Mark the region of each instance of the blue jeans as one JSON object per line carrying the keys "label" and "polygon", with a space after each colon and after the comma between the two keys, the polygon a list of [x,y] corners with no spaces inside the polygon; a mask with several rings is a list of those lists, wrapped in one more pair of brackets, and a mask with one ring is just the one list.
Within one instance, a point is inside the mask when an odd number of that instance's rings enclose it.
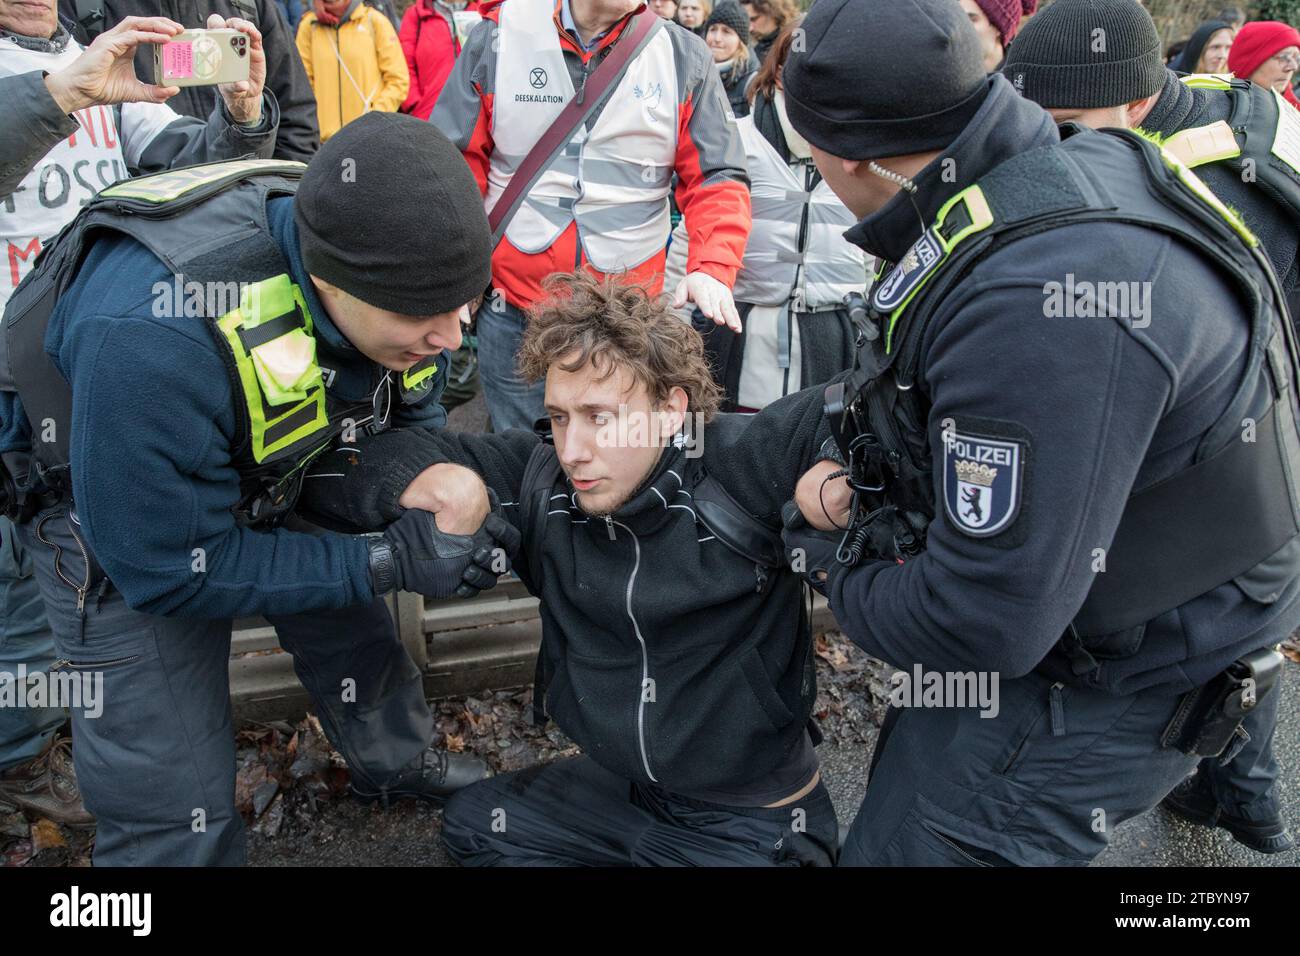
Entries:
{"label": "blue jeans", "polygon": [[477,314],[477,333],[480,380],[494,431],[499,432],[512,428],[532,429],[536,420],[544,416],[544,383],[526,384],[518,374],[516,362],[527,318],[523,312],[508,303],[500,293],[494,290],[484,301]]}
{"label": "blue jeans", "polygon": [[[48,625],[38,582],[34,576],[31,559],[16,536],[13,522],[0,517],[0,675],[16,675],[20,664],[25,665],[27,673],[44,672],[55,659],[54,637]],[[33,708],[0,708],[0,771],[38,755],[68,716],[62,709],[55,707]]]}

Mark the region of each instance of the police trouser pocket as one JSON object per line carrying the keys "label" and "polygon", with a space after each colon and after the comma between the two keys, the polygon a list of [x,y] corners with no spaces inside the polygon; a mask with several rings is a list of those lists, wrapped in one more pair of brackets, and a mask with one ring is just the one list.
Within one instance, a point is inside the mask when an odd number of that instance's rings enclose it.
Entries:
{"label": "police trouser pocket", "polygon": [[1013,776],[1022,765],[1037,741],[1045,735],[1060,737],[1066,734],[1065,704],[1072,689],[1058,682],[1046,687],[1041,696],[1035,695],[1032,705],[1028,708],[1025,721],[1013,736],[1014,743],[1000,765],[999,774],[1005,777]]}
{"label": "police trouser pocket", "polygon": [[882,862],[887,865],[1005,867],[1017,865],[1012,859],[1020,855],[1010,837],[977,825],[945,810],[918,792],[914,802],[897,834],[885,852]]}

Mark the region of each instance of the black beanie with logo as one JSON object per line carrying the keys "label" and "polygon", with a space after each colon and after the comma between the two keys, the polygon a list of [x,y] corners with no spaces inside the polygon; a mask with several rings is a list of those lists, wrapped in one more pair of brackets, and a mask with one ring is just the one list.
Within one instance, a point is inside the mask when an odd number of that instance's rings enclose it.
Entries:
{"label": "black beanie with logo", "polygon": [[1009,48],[1002,73],[1022,95],[1048,109],[1084,109],[1109,108],[1143,99],[1163,89],[1167,75],[1159,33],[1149,13],[1133,0],[1057,0],[1027,22]]}

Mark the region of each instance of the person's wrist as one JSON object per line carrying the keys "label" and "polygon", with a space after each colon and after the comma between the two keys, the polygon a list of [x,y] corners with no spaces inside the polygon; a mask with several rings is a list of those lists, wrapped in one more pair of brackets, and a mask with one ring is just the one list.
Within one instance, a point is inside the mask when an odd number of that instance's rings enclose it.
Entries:
{"label": "person's wrist", "polygon": [[819,451],[818,456],[819,460],[828,460],[836,463],[841,467],[845,467],[847,463],[840,448],[837,440],[832,435],[824,441]]}
{"label": "person's wrist", "polygon": [[379,535],[372,538],[369,543],[369,563],[372,585],[376,597],[398,590],[400,584],[395,555],[391,542],[385,536]]}
{"label": "person's wrist", "polygon": [[412,477],[398,498],[397,503],[403,509],[418,509],[437,513],[443,503],[437,478],[441,468],[440,463],[425,468]]}
{"label": "person's wrist", "polygon": [[68,81],[65,74],[61,72],[45,74],[44,81],[47,90],[61,111],[66,114],[70,114],[91,104],[88,99],[77,92]]}
{"label": "person's wrist", "polygon": [[234,93],[228,94],[223,91],[221,96],[226,114],[233,124],[245,128],[250,128],[260,124],[263,116],[262,105],[262,98],[259,94],[258,98],[244,97]]}

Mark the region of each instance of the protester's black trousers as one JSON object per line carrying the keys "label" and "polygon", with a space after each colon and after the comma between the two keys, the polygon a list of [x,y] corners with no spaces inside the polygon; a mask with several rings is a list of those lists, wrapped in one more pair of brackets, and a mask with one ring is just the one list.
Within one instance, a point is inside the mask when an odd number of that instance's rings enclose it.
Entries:
{"label": "protester's black trousers", "polygon": [[441,838],[454,859],[466,866],[828,866],[834,863],[838,834],[836,816],[825,785],[821,782],[804,797],[785,806],[770,808],[728,807],[696,801],[619,777],[583,756],[494,777],[457,792],[446,805]]}

